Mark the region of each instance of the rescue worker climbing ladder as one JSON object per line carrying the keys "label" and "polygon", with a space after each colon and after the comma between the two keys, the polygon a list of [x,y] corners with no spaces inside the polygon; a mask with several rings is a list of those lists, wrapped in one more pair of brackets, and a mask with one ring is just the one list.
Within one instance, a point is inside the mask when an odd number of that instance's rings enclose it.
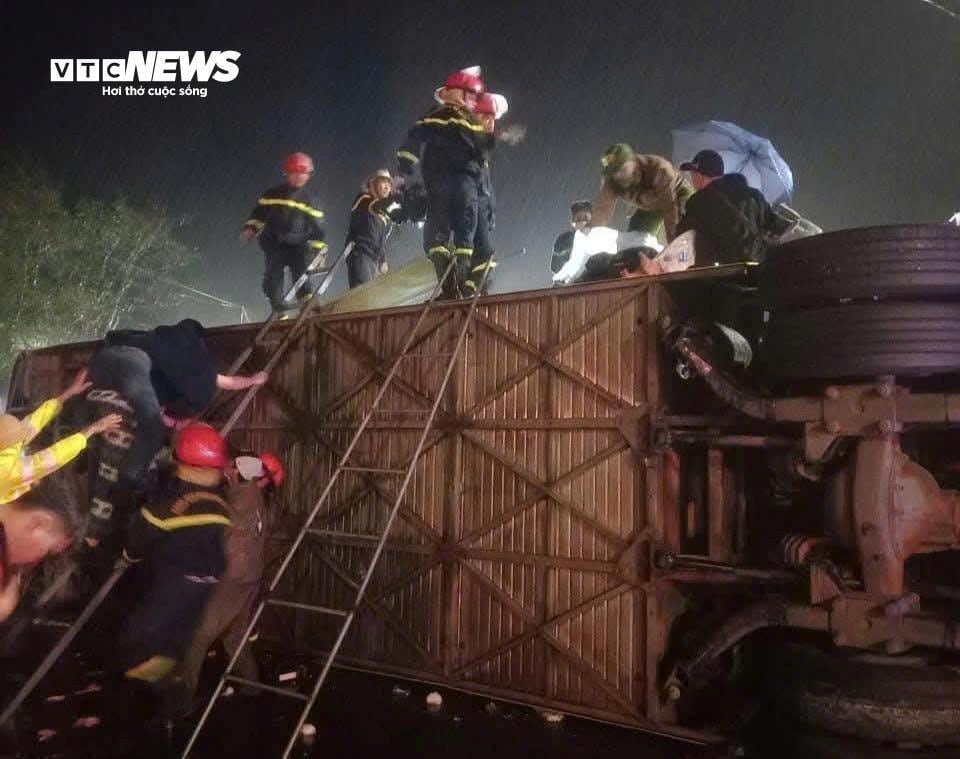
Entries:
{"label": "rescue worker climbing ladder", "polygon": [[[324,214],[306,188],[314,169],[312,158],[304,153],[297,152],[289,156],[282,166],[287,182],[266,190],[258,200],[243,228],[240,238],[246,241],[257,235],[265,257],[265,271],[263,281],[263,290],[275,312],[284,312],[295,309],[297,305],[284,302],[284,274],[288,269],[294,282],[306,272],[308,265],[326,246],[323,226]],[[304,304],[316,289],[316,283],[309,280],[297,293]]]}
{"label": "rescue worker climbing ladder", "polygon": [[454,275],[445,281],[444,297],[457,298],[466,291],[466,282],[469,277],[479,214],[479,195],[486,137],[483,127],[474,117],[472,111],[484,89],[478,66],[451,73],[433,96],[440,105],[418,120],[397,153],[400,175],[410,182],[418,165],[427,195],[427,216],[424,231],[424,251],[433,264],[439,281],[451,257],[455,260]]}

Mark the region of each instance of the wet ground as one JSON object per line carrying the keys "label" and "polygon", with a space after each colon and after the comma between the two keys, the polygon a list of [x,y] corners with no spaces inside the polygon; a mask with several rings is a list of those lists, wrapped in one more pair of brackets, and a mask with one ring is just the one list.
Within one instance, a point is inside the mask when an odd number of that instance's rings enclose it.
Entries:
{"label": "wet ground", "polygon": [[[372,756],[473,759],[620,757],[651,759],[719,759],[723,757],[793,757],[833,759],[960,759],[960,750],[929,750],[850,741],[836,736],[819,736],[797,730],[758,709],[748,729],[726,747],[706,747],[568,716],[558,723],[549,723],[538,710],[440,689],[443,705],[433,710],[425,702],[431,686],[349,671],[334,671],[310,719],[317,732],[312,746],[299,745],[296,756],[365,757]],[[197,713],[175,724],[171,732],[160,723],[143,723],[138,695],[122,689],[87,656],[69,652],[46,679],[18,718],[15,730],[0,734],[0,758],[13,757],[106,757],[179,757]],[[267,694],[256,696],[235,695],[219,705],[193,757],[277,757],[291,732],[296,712],[296,703]],[[2,668],[2,696],[4,704],[28,672],[9,659]],[[275,679],[280,672],[298,672],[298,661],[266,659],[265,674]],[[212,688],[218,661],[211,658],[204,687]],[[34,655],[42,655],[46,642],[37,634]],[[310,678],[301,662],[298,678]],[[23,656],[20,665],[34,657]]]}
{"label": "wet ground", "polygon": [[[435,688],[393,678],[335,669],[322,693],[311,719],[317,733],[312,746],[298,745],[299,756],[367,757],[372,756],[473,759],[542,757],[554,759],[594,756],[695,759],[721,755],[692,744],[568,716],[558,723],[549,722],[535,709],[440,689],[443,702],[439,708],[428,708],[425,697]],[[179,757],[197,713],[175,724],[171,734],[161,723],[144,725],[138,696],[112,680],[89,656],[71,652],[52,670],[16,720],[16,727],[0,735],[0,757],[142,757]],[[297,703],[264,693],[256,696],[235,695],[220,702],[193,755],[199,757],[278,757],[296,719]],[[2,696],[4,704],[29,671],[7,659],[2,676]],[[265,675],[275,678],[281,672],[298,672],[297,661],[266,659]],[[212,690],[219,660],[211,659],[203,687]],[[43,653],[38,636],[35,654],[21,657],[21,665]],[[298,675],[301,680],[311,677],[301,665]]]}

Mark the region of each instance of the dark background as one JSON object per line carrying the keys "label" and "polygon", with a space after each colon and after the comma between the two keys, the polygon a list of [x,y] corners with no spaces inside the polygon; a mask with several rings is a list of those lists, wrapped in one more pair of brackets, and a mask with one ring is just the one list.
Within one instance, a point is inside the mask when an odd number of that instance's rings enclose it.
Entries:
{"label": "dark background", "polygon": [[[958,125],[960,118],[960,22],[919,0],[662,0],[453,3],[412,1],[168,3],[151,7],[132,4],[3,1],[3,145],[28,155],[75,194],[160,200],[176,216],[187,216],[182,238],[199,252],[198,262],[181,279],[263,314],[261,254],[255,244],[240,245],[237,232],[261,189],[279,181],[281,160],[294,149],[312,154],[318,167],[312,183],[328,215],[328,240],[341,245],[351,201],[365,175],[382,165],[392,169],[395,149],[449,70],[476,63],[483,65],[488,88],[508,95],[511,119],[529,126],[527,140],[520,147],[498,149],[493,168],[499,203],[497,245],[503,255],[524,245],[529,253],[500,267],[498,290],[547,285],[551,242],[566,226],[570,200],[592,196],[599,183],[599,156],[609,143],[626,140],[642,151],[671,155],[670,129],[707,118],[726,119],[772,139],[793,169],[796,180],[794,206],[826,229],[893,222],[943,221],[960,208]],[[49,58],[126,57],[127,50],[239,50],[240,75],[231,83],[209,82],[207,98],[103,97],[100,84],[49,83]],[[407,227],[391,239],[394,264],[419,253],[419,231]],[[237,321],[237,312],[225,309],[221,320]]]}

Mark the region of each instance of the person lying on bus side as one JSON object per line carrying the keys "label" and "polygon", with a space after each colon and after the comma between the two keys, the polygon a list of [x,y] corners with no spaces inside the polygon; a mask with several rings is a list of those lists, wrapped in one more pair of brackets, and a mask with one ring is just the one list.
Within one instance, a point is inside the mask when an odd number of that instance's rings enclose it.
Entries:
{"label": "person lying on bus side", "polygon": [[39,483],[35,489],[13,502],[0,505],[0,622],[6,620],[15,609],[19,601],[27,572],[49,556],[62,553],[70,547],[78,522],[72,504],[73,500],[57,475]]}
{"label": "person lying on bus side", "polygon": [[60,395],[46,401],[30,414],[21,420],[9,414],[0,415],[0,504],[11,502],[25,494],[39,481],[75,459],[87,446],[88,439],[97,434],[119,428],[121,420],[118,414],[107,414],[80,431],[62,438],[43,450],[30,453],[26,450],[29,444],[59,413],[67,401],[85,392],[90,387],[85,370],[81,371]]}

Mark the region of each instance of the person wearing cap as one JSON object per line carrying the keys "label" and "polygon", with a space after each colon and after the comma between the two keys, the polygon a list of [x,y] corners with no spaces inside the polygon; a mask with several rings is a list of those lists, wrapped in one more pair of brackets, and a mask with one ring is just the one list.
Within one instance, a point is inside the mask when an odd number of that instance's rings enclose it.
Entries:
{"label": "person wearing cap", "polygon": [[[226,534],[226,569],[210,598],[179,672],[188,698],[184,700],[184,708],[190,708],[207,653],[217,640],[222,640],[227,655],[232,656],[242,646],[244,634],[259,600],[267,557],[267,545],[274,513],[266,504],[284,480],[284,470],[281,462],[274,454],[264,452],[258,456],[250,452],[243,452],[224,470],[227,484],[226,501],[231,524]],[[249,645],[243,647],[235,669],[236,674],[255,681],[259,675],[257,665]]]}
{"label": "person wearing cap", "polygon": [[378,275],[387,271],[386,242],[394,224],[406,220],[400,198],[393,193],[393,180],[388,170],[380,169],[370,176],[365,183],[362,192],[354,199],[346,242],[352,246],[347,257],[348,284],[351,289],[371,281]]}
{"label": "person wearing cap", "polygon": [[208,599],[226,568],[224,537],[231,523],[223,486],[223,469],[229,463],[226,443],[216,430],[205,424],[193,423],[179,431],[174,442],[175,469],[170,481],[140,509],[132,524],[123,554],[126,560],[135,564],[143,562],[149,571],[149,587],[125,622],[116,647],[117,663],[127,679],[147,683],[157,683],[168,675],[189,645]]}
{"label": "person wearing cap", "polygon": [[689,172],[695,193],[687,202],[684,214],[678,226],[678,234],[693,230],[696,236],[696,266],[705,266],[762,260],[770,240],[785,231],[788,223],[775,214],[760,191],[749,186],[744,176],[738,173],[725,173],[722,155],[712,150],[702,150],[690,161],[680,165],[681,170]]}
{"label": "person wearing cap", "polygon": [[[266,190],[257,201],[241,231],[241,239],[246,242],[256,236],[265,256],[265,271],[263,279],[263,290],[273,310],[288,319],[294,307],[284,301],[285,293],[284,276],[288,269],[293,283],[303,275],[318,253],[326,249],[323,213],[307,186],[315,168],[311,156],[297,151],[286,158],[283,167],[286,182]],[[297,294],[302,303],[306,303],[318,285],[317,275],[310,275]]]}
{"label": "person wearing cap", "polygon": [[601,159],[603,179],[600,191],[593,204],[593,226],[609,226],[619,200],[623,200],[636,208],[628,224],[628,231],[643,232],[665,237],[668,242],[676,236],[677,225],[683,213],[685,203],[692,193],[691,188],[670,161],[658,155],[637,154],[628,144],[620,143],[609,147]]}
{"label": "person wearing cap", "polygon": [[78,373],[72,382],[58,397],[47,400],[34,411],[21,420],[9,414],[0,415],[0,504],[8,503],[26,494],[38,482],[75,459],[87,446],[89,439],[98,434],[118,429],[121,423],[121,416],[109,412],[79,432],[64,437],[43,450],[28,453],[27,448],[34,439],[60,412],[67,401],[84,393],[90,387],[85,370]]}
{"label": "person wearing cap", "polygon": [[[126,523],[134,494],[147,490],[147,474],[152,462],[167,440],[169,429],[182,426],[205,410],[218,390],[241,390],[267,382],[267,373],[259,372],[250,376],[219,375],[207,345],[204,327],[194,319],[184,319],[174,325],[159,326],[152,330],[121,330],[108,332],[88,366],[91,386],[86,395],[88,418],[94,418],[105,413],[119,413],[121,418],[120,427],[92,441],[88,463],[90,515],[84,543],[91,548],[105,539],[118,537],[116,525]],[[102,554],[109,554],[120,548],[111,544]]]}
{"label": "person wearing cap", "polygon": [[424,251],[435,267],[438,279],[442,278],[452,258],[455,267],[443,284],[443,295],[448,298],[457,298],[464,292],[470,271],[479,213],[478,209],[486,140],[484,129],[473,113],[478,98],[485,90],[479,67],[471,67],[451,73],[433,96],[439,105],[418,120],[397,152],[399,173],[405,183],[412,182],[418,168],[427,194],[427,211],[423,241]]}
{"label": "person wearing cap", "polygon": [[573,246],[576,231],[584,232],[592,226],[592,203],[588,200],[580,200],[573,203],[570,208],[571,219],[570,223],[571,229],[560,234],[554,242],[551,264],[551,271],[555,274],[560,271],[569,259]]}

